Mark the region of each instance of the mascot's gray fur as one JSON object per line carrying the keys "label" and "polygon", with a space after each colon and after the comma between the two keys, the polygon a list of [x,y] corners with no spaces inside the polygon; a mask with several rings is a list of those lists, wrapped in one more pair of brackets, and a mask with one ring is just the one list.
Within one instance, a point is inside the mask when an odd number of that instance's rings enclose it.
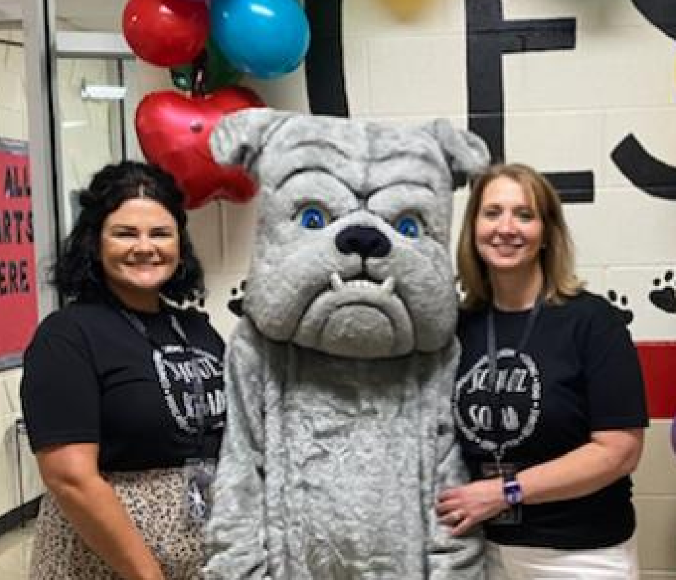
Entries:
{"label": "mascot's gray fur", "polygon": [[216,126],[210,142],[218,163],[243,165],[260,184],[258,231],[244,301],[244,315],[231,338],[227,379],[228,423],[214,489],[214,508],[207,530],[208,561],[204,571],[207,579],[344,580],[370,579],[407,580],[483,579],[481,534],[455,538],[435,520],[434,505],[438,490],[467,481],[455,436],[450,404],[459,349],[454,333],[457,309],[454,276],[448,253],[452,190],[488,161],[482,140],[441,120],[414,128],[254,109],[227,116]]}

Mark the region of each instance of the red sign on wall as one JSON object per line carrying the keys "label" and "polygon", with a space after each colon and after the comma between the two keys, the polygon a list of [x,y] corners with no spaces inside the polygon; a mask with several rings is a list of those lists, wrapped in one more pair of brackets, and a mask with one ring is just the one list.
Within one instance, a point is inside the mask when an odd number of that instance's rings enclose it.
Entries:
{"label": "red sign on wall", "polygon": [[22,353],[31,338],[37,323],[37,294],[33,237],[33,224],[28,147],[27,142],[0,138],[0,213],[0,368],[20,363]]}
{"label": "red sign on wall", "polygon": [[676,413],[676,341],[640,341],[636,344],[643,371],[647,394],[649,412],[651,419],[664,418],[672,418]]}

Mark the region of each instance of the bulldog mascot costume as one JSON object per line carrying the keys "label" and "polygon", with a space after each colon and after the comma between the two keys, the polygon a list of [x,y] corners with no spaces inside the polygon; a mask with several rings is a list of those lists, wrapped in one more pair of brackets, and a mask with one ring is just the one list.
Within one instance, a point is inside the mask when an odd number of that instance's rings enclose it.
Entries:
{"label": "bulldog mascot costume", "polygon": [[226,379],[227,427],[214,486],[214,503],[207,529],[207,562],[203,572],[208,580],[483,580],[482,535],[452,536],[434,515],[435,496],[442,489],[468,480],[455,438],[451,399],[459,348],[455,334],[457,302],[449,250],[452,191],[488,162],[487,150],[480,139],[441,120],[413,128],[252,108],[223,118],[211,136],[212,153],[219,164],[243,166],[259,184],[258,227],[244,301],[244,314],[231,337]]}

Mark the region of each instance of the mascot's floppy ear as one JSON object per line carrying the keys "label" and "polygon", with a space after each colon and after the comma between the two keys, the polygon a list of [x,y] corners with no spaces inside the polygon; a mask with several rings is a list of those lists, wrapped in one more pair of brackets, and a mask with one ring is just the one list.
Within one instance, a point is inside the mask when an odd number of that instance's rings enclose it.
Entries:
{"label": "mascot's floppy ear", "polygon": [[447,119],[437,119],[432,122],[423,126],[424,130],[431,134],[438,142],[452,175],[454,189],[464,186],[467,182],[468,177],[483,171],[490,162],[490,154],[486,145],[480,137],[469,131],[454,128]]}
{"label": "mascot's floppy ear", "polygon": [[220,165],[238,165],[243,167],[247,172],[251,172],[260,153],[272,134],[288,119],[293,116],[293,113],[279,111],[268,108],[251,108],[226,115],[216,124],[210,136],[210,146],[213,158]]}

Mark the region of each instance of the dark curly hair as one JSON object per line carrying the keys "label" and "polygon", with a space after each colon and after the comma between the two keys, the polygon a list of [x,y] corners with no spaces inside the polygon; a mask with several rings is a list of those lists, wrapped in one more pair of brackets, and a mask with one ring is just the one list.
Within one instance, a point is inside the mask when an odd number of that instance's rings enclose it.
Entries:
{"label": "dark curly hair", "polygon": [[106,165],[94,175],[88,188],[77,192],[81,211],[71,232],[64,242],[59,256],[52,270],[52,282],[66,300],[93,302],[105,299],[109,292],[105,283],[105,276],[100,260],[100,240],[103,223],[108,215],[118,209],[125,201],[142,196],[161,204],[174,218],[178,226],[181,265],[161,289],[161,295],[176,303],[198,300],[204,296],[203,270],[194,252],[186,226],[187,218],[183,205],[183,196],[172,176],[157,166],[135,161],[123,161],[117,164]]}

